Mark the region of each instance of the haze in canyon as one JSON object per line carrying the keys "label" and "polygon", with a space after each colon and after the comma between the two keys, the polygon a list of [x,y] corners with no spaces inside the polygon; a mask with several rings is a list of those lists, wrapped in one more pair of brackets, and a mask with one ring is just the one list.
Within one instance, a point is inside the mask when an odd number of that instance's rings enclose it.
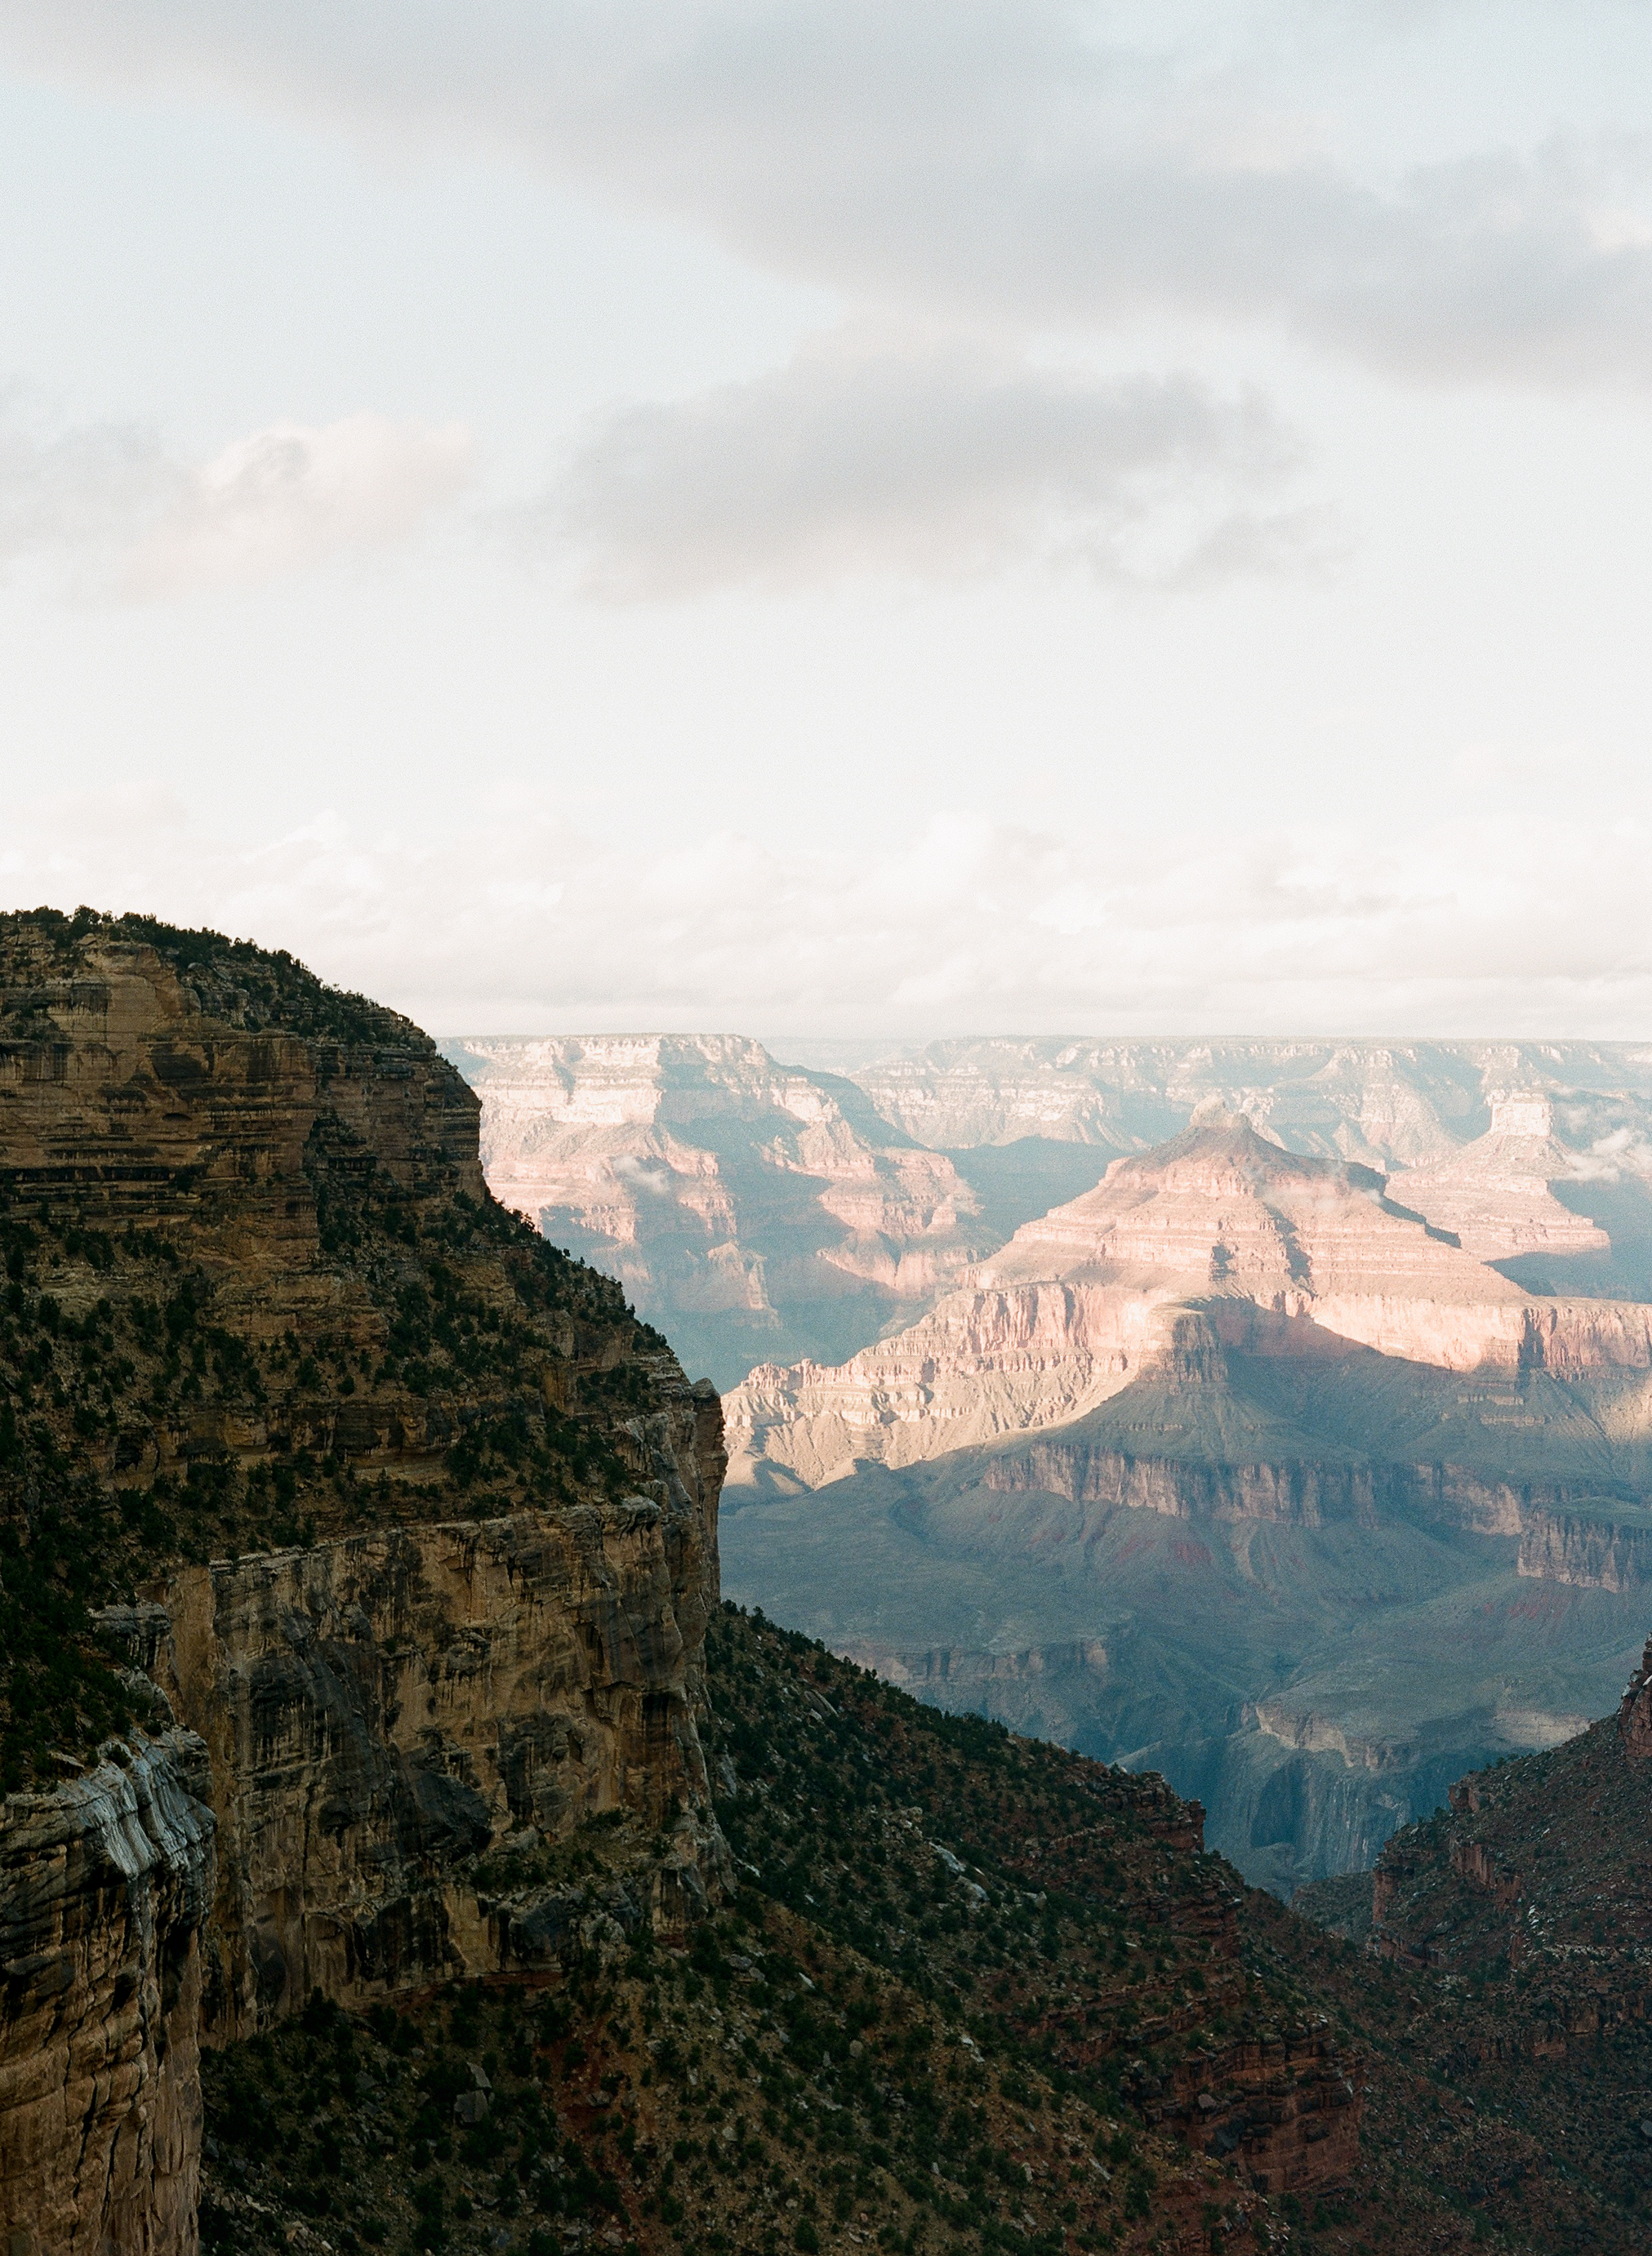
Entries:
{"label": "haze in canyon", "polygon": [[1613,1698],[1636,1649],[1652,1566],[1652,1045],[974,1040],[886,1052],[838,1075],[780,1061],[749,1040],[616,1038],[446,1045],[483,1097],[482,1152],[494,1189],[554,1240],[622,1279],[638,1309],[729,1387],[722,1553],[728,1589],[928,1697],[1166,1776],[1208,1805],[1211,1838],[1253,1879],[1283,1889],[1364,1864],[1467,1767],[1567,1737]]}

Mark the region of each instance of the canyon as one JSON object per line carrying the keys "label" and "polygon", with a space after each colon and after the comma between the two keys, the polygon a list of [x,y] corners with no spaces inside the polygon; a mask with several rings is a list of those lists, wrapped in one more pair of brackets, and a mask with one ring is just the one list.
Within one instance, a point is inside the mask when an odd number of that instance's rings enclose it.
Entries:
{"label": "canyon", "polygon": [[[596,1999],[629,1981],[646,2027],[692,1948],[725,1992],[742,1935],[755,1950],[803,1949],[897,2071],[937,2044],[933,1974],[893,1938],[799,1927],[786,1847],[791,1825],[767,1798],[789,1774],[796,1731],[756,1759],[768,1718],[794,1707],[801,1719],[834,1715],[808,1647],[726,1631],[718,1647],[721,1412],[614,1283],[559,1251],[489,1193],[480,1167],[479,1104],[460,1077],[414,1026],[360,998],[334,993],[287,956],[127,917],[46,913],[0,919],[0,2225],[11,2256],[480,2245],[470,2187],[502,2135],[507,2101],[525,2111],[517,2212],[581,2245],[592,2200],[632,2204],[628,2222],[650,2248],[678,2245],[674,2162],[629,2194],[600,2173],[602,2107],[574,2101],[554,2169],[531,2128],[594,2050],[625,2048]],[[1009,2013],[974,2011],[967,1953],[954,1970],[969,2048],[934,2072],[988,2091],[984,2058],[1029,2104],[1066,2109],[1067,2135],[1124,2141],[1140,2160],[1083,2189],[1097,2227],[1137,2236],[1226,2188],[1236,2217],[1264,2214],[1274,2196],[1340,2183],[1357,2165],[1358,2094],[1335,2046],[1315,2031],[1271,2034],[1295,1995],[1239,1968],[1241,1894],[1215,1893],[1200,1861],[1199,1817],[1156,1780],[1135,1780],[1051,1752],[1006,1766],[963,1736],[960,1774],[991,1780],[1011,1837],[1072,1807],[1100,1828],[1114,1907],[1081,1913],[1103,1952],[1114,1921],[1186,1899],[1185,1951],[1212,1966],[1229,2034],[1208,2061],[1173,2012],[1173,2086],[1128,2062],[1149,1985],[1114,1970],[1117,2019],[1073,2063],[1111,2062],[1104,2085],[1033,2100],[1024,2051],[1042,2006],[1034,1958]],[[861,1679],[833,1688],[910,1751],[899,1803],[843,1780],[811,1872],[837,1868],[856,1811],[868,1828],[857,1854],[887,1861],[890,1842],[929,1892],[957,1887],[960,1902],[994,1902],[1019,1934],[1030,1891],[938,1810],[914,1837],[912,1813],[933,1777],[931,1715]],[[782,2005],[745,2023],[747,2055],[804,2120],[803,2065],[822,2109],[862,2106],[876,2157],[862,2196],[910,2217],[941,2197],[889,2119],[889,2083],[834,2073]],[[991,2118],[1022,2216],[1060,2240],[1060,2179],[1034,2187],[1030,2133],[1009,2111]],[[508,2069],[476,2067],[454,2090],[444,2033],[502,2012]],[[420,2098],[385,2171],[385,2095],[411,2054]],[[944,2200],[995,2225],[979,2170],[961,2156]],[[336,2127],[317,2136],[320,2036],[339,2053]],[[691,2062],[716,2034],[698,1987],[680,1992]],[[829,2147],[809,2171],[811,2206],[836,2197]],[[303,2112],[280,2137],[283,2044]],[[848,1949],[884,1954],[879,2003]],[[1110,2095],[1139,2131],[1101,2122]]]}
{"label": "canyon", "polygon": [[[515,1044],[477,1079],[495,1188],[632,1285],[666,1331],[729,1380],[726,1557],[730,1589],[907,1682],[1115,1760],[1158,1766],[1209,1806],[1212,1839],[1253,1879],[1280,1888],[1373,1858],[1391,1829],[1432,1807],[1452,1774],[1495,1754],[1563,1737],[1606,1699],[1636,1634],[1647,1547],[1652,1267],[1652,1050],[1615,1044],[972,1040],[861,1057],[676,1037],[545,1046],[552,1090]],[[742,1113],[742,1165],[762,1183],[780,1151],[820,1216],[837,1201],[822,1150],[850,1172],[945,1162],[948,1206],[880,1209],[878,1249],[818,1244],[772,1273],[808,1282],[840,1261],[879,1275],[875,1301],[837,1295],[831,1350],[763,1350],[781,1315],[719,1313],[711,1273],[757,1273],[753,1200],[682,1227],[680,1194],[614,1193],[615,1166],[664,1168],[664,1121],[695,1108]],[[830,1100],[833,1125],[819,1147],[763,1128]],[[941,1220],[953,1234],[918,1264],[904,1248]],[[537,1137],[556,1160],[537,1190],[524,1171]],[[701,1181],[706,1166],[681,1149],[670,1181]],[[747,1090],[707,1096],[708,1075]]]}
{"label": "canyon", "polygon": [[930,1151],[880,1119],[852,1082],[777,1064],[756,1042],[734,1037],[650,1036],[534,1040],[453,1040],[444,1053],[476,1088],[482,1102],[482,1157],[495,1195],[533,1221],[546,1237],[619,1279],[639,1312],[667,1332],[685,1364],[731,1385],[756,1361],[846,1354],[900,1312],[931,1300],[967,1263],[999,1242],[975,1193],[946,1154]]}
{"label": "canyon", "polygon": [[[1496,1673],[1472,1635],[1493,1570],[1543,1601],[1503,1613],[1500,1729],[1527,1746],[1594,1712],[1579,1621],[1615,1650],[1643,1607],[1647,1528],[1635,1502],[1647,1309],[1634,1301],[1538,1296],[1395,1201],[1361,1163],[1290,1153],[1223,1113],[1004,1229],[970,1265],[931,1273],[933,1303],[1039,1293],[1051,1340],[1082,1308],[1093,1352],[1069,1397],[996,1339],[998,1391],[967,1445],[912,1381],[918,1448],[854,1460],[812,1489],[749,1418],[734,1428],[749,1477],[725,1519],[722,1406],[606,1279],[495,1200],[482,1178],[479,1101],[417,1027],[249,943],[86,911],[0,918],[0,2217],[9,2256],[327,2256],[766,2250],[851,2256],[867,2242],[1054,2256],[1234,2245],[1466,2249],[1490,2226],[1518,2250],[1638,2246],[1641,2183],[1627,2148],[1598,2191],[1534,2137],[1490,2055],[1455,2061],[1465,2170],[1444,2183],[1412,2136],[1434,2088],[1407,2048],[1459,2024],[1414,1916],[1433,1837],[1402,1829],[1377,1881],[1383,1960],[1361,1962],[1212,1853],[1206,1811],[1158,1775],[1009,1732],[974,1710],[1016,1701],[1079,1740],[1093,1696],[1185,1747],[1213,1674],[1285,1760],[1266,1781],[1282,1825],[1312,1781],[1371,1772],[1403,1803],[1421,1766],[1456,1760],[1432,1684],[1442,1622],[1413,1620],[1396,1701],[1393,1601],[1456,1603],[1465,1672]],[[721,1599],[724,1537],[749,1531],[780,1583],[804,1567],[791,1629]],[[1343,1673],[1244,1694],[1252,1659],[1318,1617]],[[863,1667],[801,1630],[854,1580],[881,1604]],[[1615,1726],[1634,1765],[1613,1808],[1645,1800],[1645,1665]],[[1374,1449],[1403,1404],[1417,1432],[1459,1435],[1449,1464]],[[1496,1844],[1452,1842],[1451,1873],[1503,1900]],[[904,1632],[961,1604],[988,1632],[943,1646]],[[1594,1486],[1562,1480],[1586,1412],[1598,1438]],[[1098,1629],[1093,1592],[1136,1576],[1132,1608]],[[1622,2043],[1635,2018],[1617,1986],[1595,2025]],[[1343,1836],[1369,1844],[1369,1808],[1344,1791]],[[1164,1628],[1180,1570],[1184,1675]],[[1365,1711],[1349,1706],[1349,1653],[1367,1669]]]}
{"label": "canyon", "polygon": [[[1096,1188],[1024,1225],[919,1319],[833,1368],[759,1366],[728,1399],[729,1586],[948,1706],[966,1704],[1128,1766],[1158,1768],[1208,1807],[1211,1839],[1254,1880],[1283,1889],[1372,1861],[1389,1832],[1433,1807],[1454,1775],[1499,1753],[1565,1738],[1610,1697],[1636,1639],[1652,1471],[1652,1307],[1532,1282],[1522,1261],[1613,1263],[1615,1242],[1589,1215],[1586,1167],[1553,1136],[1553,1100],[1524,1091],[1494,1100],[1487,1131],[1445,1160],[1388,1178],[1361,1162],[1290,1151],[1215,1105],[1156,1151],[1114,1159]],[[1627,1167],[1609,1187],[1625,1204],[1645,1194]],[[828,1529],[853,1534],[827,1563]]]}

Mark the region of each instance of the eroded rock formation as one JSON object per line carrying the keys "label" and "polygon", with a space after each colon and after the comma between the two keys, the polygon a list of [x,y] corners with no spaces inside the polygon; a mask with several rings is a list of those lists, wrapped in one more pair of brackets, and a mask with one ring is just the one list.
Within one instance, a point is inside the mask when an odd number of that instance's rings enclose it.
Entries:
{"label": "eroded rock formation", "polygon": [[925,1149],[879,1117],[851,1082],[779,1065],[756,1042],[733,1036],[657,1036],[452,1041],[445,1053],[473,1082],[483,1100],[482,1159],[496,1195],[534,1220],[545,1235],[618,1278],[638,1311],[665,1329],[685,1358],[728,1385],[760,1358],[845,1350],[944,1289],[966,1263],[997,1242],[975,1195],[946,1154]]}
{"label": "eroded rock formation", "polygon": [[1116,1153],[1143,1151],[1177,1134],[1211,1103],[1248,1116],[1282,1145],[1296,1152],[1360,1162],[1385,1172],[1444,1160],[1486,1130],[1494,1092],[1529,1089],[1552,1103],[1574,1151],[1614,1137],[1646,1137],[1652,1096],[1652,1051],[1637,1043],[1393,1042],[1284,1038],[1080,1040],[988,1038],[938,1041],[849,1068],[882,1116],[931,1146],[1008,1146],[1024,1137],[1070,1139]]}
{"label": "eroded rock formation", "polygon": [[757,1368],[727,1405],[736,1480],[752,1478],[764,1462],[815,1484],[864,1458],[903,1465],[1013,1432],[1063,1425],[1166,1366],[1185,1309],[1201,1310],[1220,1345],[1287,1363],[1346,1359],[1354,1349],[1447,1372],[1652,1373],[1652,1308],[1588,1301],[1538,1300],[1387,1197],[1382,1179],[1366,1169],[1290,1153],[1225,1115],[1142,1157],[1116,1160],[1096,1190],[1023,1227],[920,1322],[832,1370]]}
{"label": "eroded rock formation", "polygon": [[[126,919],[0,919],[0,1738],[9,1791],[0,1822],[0,2227],[32,2256],[193,2250],[199,2142],[198,2042],[232,2040],[323,1993],[351,2001],[406,1993],[456,1973],[552,1966],[652,1918],[667,1932],[718,1887],[725,1866],[699,1748],[704,1624],[716,1600],[721,1414],[604,1280],[566,1260],[490,1201],[479,1167],[476,1099],[417,1028],[250,947]],[[638,1819],[657,1845],[605,1894],[568,1883],[557,1845],[604,1811]]]}

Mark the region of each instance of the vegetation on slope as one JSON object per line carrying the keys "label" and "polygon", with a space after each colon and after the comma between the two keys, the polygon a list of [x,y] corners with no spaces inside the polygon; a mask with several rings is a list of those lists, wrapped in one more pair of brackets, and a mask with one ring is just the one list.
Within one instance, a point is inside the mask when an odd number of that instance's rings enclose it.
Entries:
{"label": "vegetation on slope", "polygon": [[[1590,2189],[1546,2149],[1539,2125],[1500,2111],[1475,2066],[1430,2048],[1443,2005],[1428,1971],[1363,1959],[1185,1844],[1189,1815],[1161,1786],[925,1708],[798,1637],[727,1608],[710,1639],[711,1748],[740,1891],[678,1944],[596,1924],[565,1983],[460,1990],[353,2023],[324,2012],[208,2061],[208,2244],[261,2256],[283,2246],[545,2255],[611,2245],[655,2256],[931,2251],[934,2256],[1083,2256],[1099,2249],[1387,2252],[1627,2247]],[[1261,2191],[1310,2074],[1302,2039],[1332,2042],[1338,2074],[1368,2084],[1365,2136],[1339,2183]],[[648,1842],[623,1822],[596,1822],[562,1853],[585,1864],[594,1914]]]}
{"label": "vegetation on slope", "polygon": [[[302,1187],[315,1212],[314,1273],[348,1289],[355,1317],[299,1316],[275,1338],[225,1299],[223,1270],[202,1261],[194,1188],[169,1182],[134,1194],[106,1181],[39,1182],[0,1164],[0,1793],[60,1774],[144,1705],[101,1648],[91,1613],[168,1564],[285,1545],[408,1518],[485,1518],[521,1505],[622,1493],[634,1480],[617,1428],[647,1396],[665,1343],[629,1313],[617,1286],[556,1250],[491,1199],[414,1193],[339,1119],[321,1114],[306,1151]],[[137,941],[162,954],[214,1024],[349,1045],[390,1042],[435,1056],[427,1039],[390,1011],[327,988],[292,959],[213,934],[82,913],[0,918],[0,1045],[39,1043],[51,981],[73,980],[89,940]],[[338,1428],[342,1410],[370,1442],[377,1424],[424,1425],[444,1437],[427,1463],[374,1467],[349,1447],[315,1448],[311,1435]],[[567,1377],[562,1403],[547,1399],[541,1376],[551,1365]]]}

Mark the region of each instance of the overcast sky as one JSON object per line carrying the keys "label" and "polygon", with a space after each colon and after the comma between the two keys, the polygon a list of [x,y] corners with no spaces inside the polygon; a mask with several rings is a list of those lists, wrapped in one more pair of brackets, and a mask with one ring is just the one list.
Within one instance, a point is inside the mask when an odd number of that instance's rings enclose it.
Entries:
{"label": "overcast sky", "polygon": [[447,1033],[698,1026],[805,1034],[1329,1031],[1652,1035],[1652,0],[0,0],[0,905],[137,907],[285,946]]}

